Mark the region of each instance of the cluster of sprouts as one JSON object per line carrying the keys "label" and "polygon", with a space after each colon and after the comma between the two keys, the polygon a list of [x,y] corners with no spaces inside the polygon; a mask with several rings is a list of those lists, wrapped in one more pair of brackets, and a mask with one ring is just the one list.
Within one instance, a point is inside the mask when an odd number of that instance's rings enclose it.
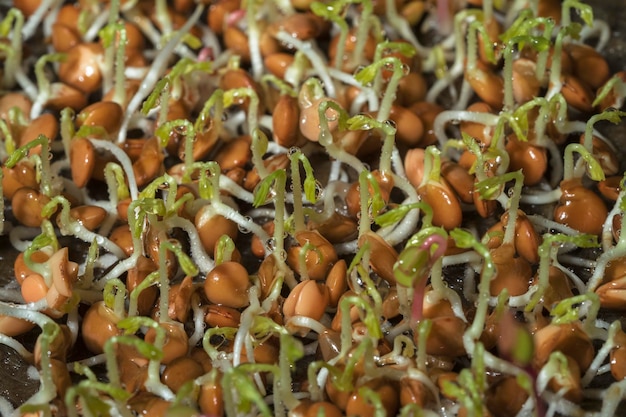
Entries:
{"label": "cluster of sprouts", "polygon": [[0,290],[0,344],[19,353],[38,381],[37,393],[16,403],[0,397],[0,415],[223,416],[587,416],[614,415],[626,393],[626,335],[619,320],[606,319],[626,309],[626,176],[612,140],[602,135],[595,125],[621,122],[626,76],[613,73],[601,53],[610,33],[605,23],[595,19],[591,7],[579,0],[386,1],[350,0],[84,1],[41,0],[0,7],[0,155],[1,169],[0,233],[16,249],[12,275]]}

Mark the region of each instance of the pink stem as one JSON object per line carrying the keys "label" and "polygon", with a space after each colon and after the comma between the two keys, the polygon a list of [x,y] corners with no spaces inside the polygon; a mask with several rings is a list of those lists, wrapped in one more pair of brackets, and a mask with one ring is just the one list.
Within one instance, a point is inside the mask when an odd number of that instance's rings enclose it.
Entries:
{"label": "pink stem", "polygon": [[[428,265],[430,270],[436,261],[444,255],[447,248],[447,239],[439,234],[435,233],[425,239],[419,249],[429,252],[429,259]],[[423,307],[426,283],[428,279],[428,274],[415,280],[413,290],[414,288],[411,316],[411,325],[414,326],[423,318]],[[433,245],[436,245],[434,253],[430,253],[430,251]]]}

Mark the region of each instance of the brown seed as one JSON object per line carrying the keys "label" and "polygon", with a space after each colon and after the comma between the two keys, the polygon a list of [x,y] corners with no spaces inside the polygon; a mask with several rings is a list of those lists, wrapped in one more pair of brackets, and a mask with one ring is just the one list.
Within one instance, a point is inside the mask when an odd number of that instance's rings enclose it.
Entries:
{"label": "brown seed", "polygon": [[511,296],[515,296],[523,294],[527,292],[532,274],[532,269],[529,263],[523,258],[515,256],[515,250],[513,246],[505,244],[491,251],[493,261],[496,267],[496,273],[490,283],[490,292],[492,296],[497,296],[506,288]]}
{"label": "brown seed", "polygon": [[194,223],[195,223],[201,242],[206,252],[211,254],[215,251],[218,240],[225,235],[229,236],[231,239],[236,240],[238,235],[238,227],[236,223],[218,214],[214,214],[214,210],[210,205],[206,205],[197,212]]}
{"label": "brown seed", "polygon": [[62,23],[57,23],[52,24],[51,37],[51,42],[53,47],[56,52],[66,52],[76,45],[80,43],[80,34],[73,28]]}
{"label": "brown seed", "polygon": [[[306,280],[296,285],[290,292],[283,305],[283,312],[286,321],[295,316],[305,316],[319,321],[323,315],[329,302],[329,291],[327,286],[323,283],[319,283],[313,280]],[[308,329],[304,329],[304,334],[308,333]]]}
{"label": "brown seed", "polygon": [[71,141],[70,154],[70,165],[73,182],[80,188],[85,187],[92,176],[95,168],[95,161],[96,157],[95,153],[95,149],[91,141],[85,138],[76,138]]}
{"label": "brown seed", "polygon": [[557,351],[561,351],[564,355],[572,357],[577,363],[581,371],[586,371],[595,356],[595,351],[591,340],[578,322],[563,324],[551,324],[539,330],[534,335],[535,349],[535,355],[533,363],[536,369],[540,369],[548,360],[550,353]]}
{"label": "brown seed", "polygon": [[529,186],[538,184],[543,178],[548,166],[548,158],[546,148],[534,145],[526,141],[521,141],[511,134],[507,139],[506,149],[510,157],[510,162],[509,171],[516,171],[521,169],[524,176],[524,185]]}
{"label": "brown seed", "polygon": [[29,227],[40,227],[43,220],[41,213],[43,208],[50,200],[50,198],[32,188],[24,187],[16,191],[11,200],[11,204],[14,217],[23,225]]}
{"label": "brown seed", "polygon": [[74,207],[70,209],[70,216],[75,219],[80,223],[88,230],[94,230],[102,224],[105,219],[107,215],[106,210],[101,207],[97,206],[89,205],[81,205],[83,206]]}
{"label": "brown seed", "polygon": [[[24,259],[24,252],[21,252],[16,258],[14,264],[14,275],[18,283],[21,285],[25,278],[30,275],[36,273],[26,266]],[[31,253],[31,262],[38,263],[42,263],[46,262],[49,258],[49,254],[41,250]]]}
{"label": "brown seed", "polygon": [[308,230],[315,230],[331,243],[343,243],[355,239],[358,234],[358,224],[353,218],[345,216],[335,211],[330,217],[321,223],[317,223],[312,220],[308,222],[307,227]]}
{"label": "brown seed", "polygon": [[[489,146],[493,135],[494,127],[471,121],[462,121],[460,124],[460,129],[462,133],[465,133],[478,141],[482,144]],[[467,112],[484,113],[492,114],[494,111],[492,107],[485,102],[478,101],[467,107]]]}
{"label": "brown seed", "polygon": [[[59,130],[59,123],[56,117],[49,113],[44,113],[29,123],[22,132],[19,141],[20,146],[23,146],[38,138],[42,134],[51,142],[57,137]],[[40,153],[41,146],[39,145],[31,150],[30,153]]]}
{"label": "brown seed", "polygon": [[116,326],[120,319],[114,312],[105,305],[103,300],[95,303],[88,309],[83,318],[82,325],[82,337],[86,347],[91,352],[95,354],[99,354],[103,352],[103,348],[107,340],[115,336],[123,334],[121,330]]}
{"label": "brown seed", "polygon": [[282,94],[277,102],[272,116],[273,136],[275,141],[280,145],[289,148],[295,145],[298,139],[299,108],[298,103],[296,98],[286,94]]}
{"label": "brown seed", "polygon": [[204,285],[204,289],[207,299],[213,303],[233,308],[240,308],[245,307],[249,304],[248,291],[250,283],[247,271],[240,263],[232,262],[225,262],[217,266],[207,274]]}
{"label": "brown seed", "polygon": [[223,33],[224,28],[227,24],[227,18],[229,14],[241,8],[241,0],[218,0],[218,1],[210,3],[209,10],[207,17],[207,22],[212,31],[219,35]]}
{"label": "brown seed", "polygon": [[461,225],[462,219],[462,211],[458,199],[454,193],[443,179],[439,182],[429,181],[424,185],[420,187],[417,191],[423,201],[431,207],[433,211],[433,217],[432,221],[433,225],[440,226],[447,230],[451,230]]}
{"label": "brown seed", "polygon": [[413,148],[406,153],[404,161],[405,169],[409,182],[416,188],[420,186],[422,182],[424,173],[424,167],[425,153],[424,149],[420,148]]}
{"label": "brown seed", "polygon": [[191,304],[192,296],[195,290],[193,285],[192,276],[187,276],[179,283],[175,284],[170,287],[168,302],[168,316],[172,319],[176,320],[184,324],[188,319],[191,308]]}
{"label": "brown seed", "polygon": [[162,162],[164,158],[164,155],[156,138],[149,138],[144,144],[141,153],[141,157],[133,163],[133,170],[137,184],[140,187],[157,177],[163,170]]}
{"label": "brown seed", "polygon": [[618,175],[614,176],[611,176],[602,181],[598,182],[597,187],[602,196],[612,201],[616,201],[618,197],[621,190],[620,184],[622,177]]}
{"label": "brown seed", "polygon": [[302,247],[308,243],[314,247],[314,249],[308,249],[304,255],[305,258],[306,272],[309,278],[315,280],[324,280],[328,272],[332,266],[338,259],[336,252],[331,243],[315,231],[299,231],[294,236],[299,245],[294,245],[288,250],[287,263],[293,270],[302,275],[304,271],[301,270],[300,262],[300,258]]}
{"label": "brown seed", "polygon": [[163,371],[161,377],[162,382],[167,386],[176,394],[184,384],[193,380],[203,375],[204,371],[200,363],[189,357],[180,357],[175,359],[166,366]]}
{"label": "brown seed", "polygon": [[34,167],[28,160],[21,160],[12,168],[7,168],[4,164],[2,167],[2,191],[4,196],[8,199],[12,199],[17,190],[23,187],[34,189],[38,188],[38,184]]}
{"label": "brown seed", "polygon": [[246,135],[244,136],[240,136],[227,143],[221,148],[219,150],[215,157],[215,160],[220,166],[223,171],[227,171],[239,167],[245,167],[251,160],[251,137]]}
{"label": "brown seed", "polygon": [[579,111],[586,113],[591,113],[593,110],[592,103],[594,99],[594,94],[588,85],[573,75],[563,74],[561,77],[562,87],[560,91],[568,104]]}
{"label": "brown seed", "polygon": [[118,103],[111,101],[99,101],[84,108],[76,117],[76,123],[78,127],[87,126],[93,127],[98,126],[104,128],[108,134],[112,136],[116,134],[120,127],[123,120],[124,112],[122,108]]}
{"label": "brown seed", "polygon": [[[382,379],[374,379],[362,385],[375,391],[381,401],[387,417],[395,416],[399,408],[399,399],[397,383],[394,381]],[[355,390],[350,396],[346,405],[346,415],[354,416],[355,415],[366,417],[372,417],[376,415],[374,407],[363,397]]]}
{"label": "brown seed", "polygon": [[367,243],[370,245],[370,265],[373,271],[383,279],[392,285],[396,283],[393,271],[393,267],[398,258],[398,252],[377,234],[370,231],[362,235],[359,239],[358,243],[360,248]]}
{"label": "brown seed", "polygon": [[227,26],[224,30],[224,39],[226,47],[230,50],[235,54],[241,57],[242,62],[249,62],[250,58],[249,42],[246,33],[241,30],[235,26]]}
{"label": "brown seed", "polygon": [[[428,286],[424,294],[423,317],[432,321],[432,327],[427,337],[426,350],[429,355],[456,357],[461,356],[465,354],[465,349],[463,343],[462,336],[467,325],[460,318],[456,317],[448,300],[441,298]],[[419,343],[419,333],[415,331],[414,338],[416,343]]]}
{"label": "brown seed", "polygon": [[221,382],[221,374],[217,373],[214,380],[204,384],[201,387],[198,402],[200,409],[204,414],[214,416],[224,416],[224,411],[223,390]]}
{"label": "brown seed", "polygon": [[[165,330],[166,335],[164,344],[162,349],[163,353],[163,358],[161,359],[161,363],[167,365],[176,359],[188,354],[189,347],[188,338],[183,326],[181,323],[173,322],[162,322],[158,325]],[[149,328],[145,335],[145,341],[151,344],[154,344],[156,337],[156,330],[153,328]]]}
{"label": "brown seed", "polygon": [[[141,255],[137,260],[136,266],[128,270],[126,282],[127,289],[130,295],[138,287],[140,283],[144,281],[148,275],[158,269],[157,265],[149,258]],[[152,285],[142,290],[137,299],[137,309],[139,314],[146,316],[150,314],[154,307],[159,293],[158,288],[154,285]]]}
{"label": "brown seed", "polygon": [[416,114],[401,106],[393,105],[390,112],[389,117],[396,125],[396,137],[397,141],[409,147],[413,147],[421,143],[424,132],[424,127],[421,119]]}
{"label": "brown seed", "polygon": [[65,108],[68,107],[76,111],[82,110],[88,103],[86,94],[81,91],[62,82],[55,82],[50,85],[51,91],[50,96],[46,102],[45,107],[59,112]]}
{"label": "brown seed", "polygon": [[19,92],[6,92],[0,96],[0,119],[7,121],[9,120],[8,113],[10,109],[15,108],[24,116],[29,117],[31,111],[32,105],[32,101],[27,97],[25,93]]}
{"label": "brown seed", "polygon": [[337,307],[340,297],[344,294],[348,287],[347,282],[347,265],[345,260],[341,259],[335,263],[327,275],[325,283],[329,290],[329,305],[333,307]]}
{"label": "brown seed", "polygon": [[264,59],[264,64],[267,70],[274,75],[282,79],[284,79],[287,70],[293,63],[295,59],[293,55],[286,53],[282,52],[278,52],[273,54],[267,55]]}
{"label": "brown seed", "polygon": [[599,196],[594,192],[584,187],[580,179],[563,180],[560,185],[562,191],[562,195],[559,201],[559,205],[554,209],[554,217],[555,221],[573,228],[583,233],[599,235],[602,233],[602,226],[608,214],[608,211],[605,204]]}
{"label": "brown seed", "polygon": [[611,71],[607,61],[600,53],[590,46],[580,43],[571,42],[565,45],[564,50],[571,56],[573,64],[573,72],[580,80],[595,90],[599,88],[611,78]]}
{"label": "brown seed", "polygon": [[451,187],[462,202],[469,204],[473,204],[473,195],[475,178],[464,168],[452,161],[444,160],[441,165],[441,175]]}
{"label": "brown seed", "polygon": [[109,237],[110,240],[121,248],[128,257],[133,253],[134,248],[133,244],[132,235],[128,224],[124,224],[117,227],[112,231]]}
{"label": "brown seed", "polygon": [[330,402],[324,401],[316,402],[312,402],[308,400],[302,400],[294,409],[289,412],[294,417],[315,417],[319,415],[323,415],[329,417],[340,417],[343,415],[341,411],[337,406]]}
{"label": "brown seed", "polygon": [[541,85],[540,81],[536,77],[536,63],[530,59],[524,58],[519,58],[514,61],[512,67],[513,71],[512,76],[513,95],[517,103],[522,104],[527,102],[533,99],[539,95]]}
{"label": "brown seed", "polygon": [[[606,177],[619,174],[620,170],[620,161],[618,158],[616,150],[607,142],[594,135],[592,138],[592,153],[595,158],[600,164]],[[579,143],[584,144],[585,135],[581,134]]]}
{"label": "brown seed", "polygon": [[520,386],[517,380],[514,376],[503,376],[491,384],[486,394],[486,403],[488,410],[492,412],[495,417],[504,417],[518,414],[528,397],[528,392]]}
{"label": "brown seed", "polygon": [[67,51],[67,59],[60,64],[58,74],[61,81],[88,94],[95,92],[101,86],[102,78],[102,74],[100,68],[100,62],[104,52],[102,46],[97,43],[81,43],[73,47]]}
{"label": "brown seed", "polygon": [[504,81],[501,76],[479,65],[476,68],[468,69],[465,73],[465,78],[476,93],[481,99],[495,109],[499,109],[502,107],[504,98]]}
{"label": "brown seed", "polygon": [[[349,189],[345,198],[348,211],[353,217],[359,217],[361,209],[360,182],[356,180]],[[390,195],[394,185],[393,177],[383,173],[378,170],[373,170],[371,173],[379,187],[380,195],[385,203],[389,202]],[[374,195],[375,191],[372,185],[368,183],[368,191],[370,195]]]}
{"label": "brown seed", "polygon": [[212,327],[238,327],[240,322],[241,313],[236,309],[220,305],[207,305],[205,308],[205,322]]}

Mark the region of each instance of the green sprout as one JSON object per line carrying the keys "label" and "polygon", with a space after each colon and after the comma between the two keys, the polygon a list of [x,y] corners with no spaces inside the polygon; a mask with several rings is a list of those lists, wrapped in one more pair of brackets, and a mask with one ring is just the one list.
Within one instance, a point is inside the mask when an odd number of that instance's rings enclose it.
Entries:
{"label": "green sprout", "polygon": [[39,175],[39,180],[41,192],[48,197],[52,197],[55,190],[53,189],[50,162],[50,156],[49,139],[41,133],[37,138],[27,143],[16,150],[11,154],[5,164],[6,168],[12,168],[20,161],[28,156],[30,151],[37,146],[41,146],[41,153],[38,159]]}
{"label": "green sprout", "polygon": [[[319,189],[318,183],[314,176],[312,167],[308,158],[304,155],[300,149],[295,148],[289,151],[289,156],[291,167],[291,179],[293,190],[295,232],[305,229],[302,196],[302,188],[304,188],[304,195],[310,203],[315,204],[317,201]],[[300,162],[305,170],[305,178],[304,183],[302,186],[300,175]]]}
{"label": "green sprout", "polygon": [[401,60],[393,56],[389,56],[381,59],[358,71],[354,76],[355,80],[364,85],[374,82],[378,76],[381,70],[385,69],[393,72],[392,76],[388,83],[379,108],[377,118],[378,121],[383,121],[388,119],[391,112],[392,106],[396,96],[398,85],[402,77],[409,71],[404,65]]}
{"label": "green sprout", "polygon": [[347,22],[343,16],[347,8],[348,3],[344,0],[336,0],[328,2],[315,1],[310,4],[310,9],[314,14],[332,22],[336,24],[339,29],[339,36],[337,44],[336,57],[334,64],[335,68],[338,70],[342,69],[343,58],[345,54],[345,46],[349,30],[349,27]]}
{"label": "green sprout", "polygon": [[524,310],[528,312],[532,311],[542,298],[549,285],[549,274],[550,260],[555,259],[558,252],[559,247],[564,244],[573,244],[581,248],[591,248],[599,246],[595,235],[581,234],[572,236],[563,234],[552,234],[546,233],[543,237],[543,241],[538,250],[540,260],[538,273],[539,281],[536,291]]}
{"label": "green sprout", "polygon": [[278,169],[261,180],[257,185],[254,192],[254,200],[253,205],[256,207],[266,204],[271,196],[275,203],[274,234],[274,252],[278,257],[279,262],[285,263],[282,254],[284,253],[285,213],[285,202],[284,195],[287,175],[285,169]]}
{"label": "green sprout", "polygon": [[8,89],[14,86],[16,73],[19,71],[22,63],[22,55],[23,47],[22,30],[24,23],[24,15],[18,8],[12,7],[0,23],[0,36],[4,38],[9,38],[11,41],[6,49],[3,44],[2,50],[7,54],[4,63],[4,69],[2,83],[3,87]]}
{"label": "green sprout", "polygon": [[587,171],[591,179],[595,181],[601,181],[605,179],[605,175],[601,165],[591,152],[586,149],[583,145],[576,143],[571,143],[566,146],[564,153],[564,171],[563,180],[571,180],[575,178],[574,161],[573,153],[575,152],[579,153],[581,157],[587,164]]}
{"label": "green sprout", "polygon": [[505,84],[504,91],[504,107],[505,111],[514,109],[513,88],[513,54],[515,46],[518,45],[519,49],[523,49],[526,44],[530,45],[534,49],[539,52],[545,51],[549,50],[550,43],[549,39],[542,37],[524,35],[512,37],[506,44],[504,51],[504,65],[503,76]]}

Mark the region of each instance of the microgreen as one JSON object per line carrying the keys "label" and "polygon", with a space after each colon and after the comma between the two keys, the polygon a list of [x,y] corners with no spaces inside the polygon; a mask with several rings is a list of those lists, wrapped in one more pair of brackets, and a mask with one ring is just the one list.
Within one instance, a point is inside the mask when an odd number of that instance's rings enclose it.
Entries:
{"label": "microgreen", "polygon": [[[230,368],[224,372],[222,379],[222,383],[224,387],[224,397],[225,407],[228,415],[239,415],[243,413],[248,414],[252,412],[252,405],[256,406],[256,412],[265,417],[271,417],[273,414],[269,407],[265,402],[251,376],[255,372],[270,372],[275,374],[275,381],[278,381],[279,372],[275,365],[253,364],[242,364],[238,366]],[[278,395],[278,391],[274,394]]]}
{"label": "microgreen", "polygon": [[425,213],[422,219],[422,224],[425,226],[430,226],[432,221],[433,211],[429,205],[423,202],[418,202],[414,203],[399,205],[383,213],[378,215],[374,218],[374,222],[379,226],[384,227],[390,226],[402,220],[411,210],[420,209]]}
{"label": "microgreen", "polygon": [[216,246],[216,254],[215,261],[216,265],[226,262],[230,261],[234,252],[236,248],[235,244],[231,237],[225,234],[218,239]]}
{"label": "microgreen", "polygon": [[318,182],[314,176],[312,167],[307,157],[303,154],[301,150],[297,148],[290,149],[289,155],[291,170],[291,178],[293,191],[294,205],[294,213],[295,231],[304,230],[304,217],[302,197],[302,186],[300,176],[300,162],[305,170],[305,178],[303,186],[306,199],[311,203],[316,204],[318,196]]}
{"label": "microgreen", "polygon": [[386,205],[381,193],[380,186],[375,178],[370,171],[360,171],[359,178],[360,207],[359,232],[359,236],[362,236],[370,230],[371,217],[377,216]]}
{"label": "microgreen", "polygon": [[574,152],[580,153],[579,154],[587,164],[587,171],[591,179],[595,181],[601,181],[605,179],[605,175],[601,165],[591,152],[588,151],[583,145],[576,143],[569,143],[565,149],[564,154],[564,180],[569,180],[575,178],[574,167],[574,160],[573,156]]}
{"label": "microgreen", "polygon": [[382,131],[384,136],[380,159],[379,168],[382,175],[388,175],[391,171],[391,162],[393,150],[395,142],[396,128],[394,122],[383,119],[381,119],[386,121],[380,121],[372,118],[366,115],[355,115],[346,121],[349,130],[365,130],[378,129]]}
{"label": "microgreen", "polygon": [[331,21],[336,24],[339,29],[339,36],[337,44],[336,56],[334,64],[335,68],[339,70],[342,68],[345,52],[345,46],[349,30],[348,24],[343,15],[346,8],[347,2],[344,0],[333,0],[335,1],[327,2],[315,1],[310,4],[310,10],[316,15]]}
{"label": "microgreen", "polygon": [[20,69],[22,62],[22,53],[23,49],[22,44],[22,30],[24,23],[24,15],[18,8],[12,7],[7,13],[5,17],[0,23],[0,36],[11,39],[10,48],[4,62],[4,70],[2,82],[3,87],[10,88],[14,86],[16,79],[16,74]]}
{"label": "microgreen", "polygon": [[543,235],[543,241],[538,249],[540,260],[539,268],[538,272],[539,282],[537,290],[525,308],[527,312],[532,311],[540,301],[549,285],[549,272],[550,260],[555,257],[560,247],[565,244],[572,244],[582,248],[589,248],[598,247],[597,236],[586,234],[570,235],[560,234],[551,234],[547,233]]}
{"label": "microgreen", "polygon": [[387,85],[378,113],[377,120],[382,121],[387,120],[391,112],[392,104],[395,99],[399,80],[409,71],[399,59],[393,56],[389,56],[379,60],[358,71],[354,77],[358,82],[365,86],[373,82],[376,78],[380,71],[384,69],[391,70],[393,74]]}
{"label": "microgreen", "polygon": [[105,165],[104,174],[108,189],[109,197],[112,205],[116,205],[120,201],[130,197],[130,192],[126,184],[124,172],[121,166],[114,162],[110,162]]}
{"label": "microgreen", "polygon": [[[284,195],[287,175],[285,169],[279,169],[264,177],[255,188],[253,205],[256,207],[266,204],[271,195],[275,200],[274,236],[275,247],[273,251],[277,254],[282,254],[284,250],[285,214],[285,204]],[[282,256],[278,256],[279,262],[284,262]]]}
{"label": "microgreen", "polygon": [[[247,112],[248,134],[253,135],[257,128],[258,124],[258,120],[259,98],[254,89],[247,87],[249,88],[238,88],[225,91],[223,97],[224,107],[229,107],[235,105],[241,105],[247,97],[249,101]],[[262,171],[263,167],[259,167],[256,162],[255,165],[260,174]],[[254,155],[254,148],[253,150],[253,157]]]}
{"label": "microgreen", "polygon": [[552,323],[557,324],[565,324],[575,322],[580,319],[580,309],[585,303],[589,303],[589,306],[586,312],[587,321],[590,322],[592,327],[595,326],[595,318],[600,307],[600,303],[599,296],[593,292],[587,292],[587,293],[570,297],[559,302],[551,311]]}
{"label": "microgreen", "polygon": [[597,94],[592,104],[593,108],[597,106],[611,94],[615,94],[619,99],[623,99],[626,95],[626,84],[624,80],[620,74],[616,74],[603,85]]}
{"label": "microgreen", "polygon": [[621,111],[614,109],[607,109],[601,113],[591,116],[587,122],[584,134],[584,138],[583,145],[588,152],[593,152],[593,148],[592,144],[594,127],[597,122],[602,121],[608,121],[614,124],[619,124],[624,116],[626,115],[626,112]]}
{"label": "microgreen", "polygon": [[168,320],[169,284],[170,277],[167,272],[168,267],[167,254],[168,250],[176,256],[178,263],[185,274],[192,277],[198,275],[199,271],[197,266],[193,262],[191,258],[184,252],[179,241],[175,240],[162,240],[159,245],[159,285],[160,289],[159,320],[162,322]]}
{"label": "microgreen", "polygon": [[185,167],[183,175],[183,182],[187,183],[191,181],[192,166],[194,162],[193,148],[196,137],[196,132],[194,126],[190,121],[183,119],[177,119],[165,123],[159,126],[155,132],[155,135],[159,138],[160,146],[162,147],[166,146],[170,139],[171,135],[175,135],[179,134],[184,135],[185,139],[184,150],[184,163]]}
{"label": "microgreen", "polygon": [[126,316],[125,305],[125,300],[127,292],[127,289],[124,283],[118,278],[114,278],[106,282],[103,292],[104,305],[109,309],[112,310],[116,317],[122,318]]}
{"label": "microgreen", "polygon": [[269,92],[269,83],[274,84],[278,89],[281,95],[287,95],[294,98],[298,96],[298,93],[291,84],[276,76],[272,74],[264,74],[261,78],[261,84],[265,92]]}
{"label": "microgreen", "polygon": [[35,252],[49,248],[53,253],[59,250],[60,247],[56,235],[54,228],[50,221],[46,219],[44,219],[41,225],[41,233],[33,239],[30,245],[24,250],[24,262],[29,269],[43,276],[46,280],[47,284],[51,284],[51,272],[45,263],[38,263],[33,261],[32,257]]}
{"label": "microgreen", "polygon": [[153,285],[156,285],[159,281],[160,275],[158,270],[149,274],[131,291],[129,299],[128,313],[127,316],[132,317],[137,315],[138,305],[138,301],[139,297],[144,290]]}
{"label": "microgreen", "polygon": [[40,169],[39,173],[40,177],[40,188],[42,193],[47,196],[51,197],[54,191],[52,186],[52,182],[50,164],[50,160],[49,139],[41,133],[37,138],[27,143],[16,150],[11,154],[5,164],[6,168],[12,168],[21,160],[27,157],[30,151],[38,146],[41,146],[41,156],[39,160]]}
{"label": "microgreen", "polygon": [[594,18],[593,13],[593,8],[589,5],[582,2],[578,0],[566,0],[561,3],[562,26],[567,26],[571,24],[570,17],[570,12],[572,9],[575,10],[588,27],[592,27]]}
{"label": "microgreen", "polygon": [[514,108],[513,89],[513,54],[515,46],[518,45],[520,50],[524,48],[524,46],[528,44],[534,49],[539,52],[545,51],[549,49],[550,43],[549,39],[542,37],[524,35],[520,35],[511,38],[505,45],[504,54],[504,64],[503,77],[505,82],[504,93],[504,110],[510,110]]}
{"label": "microgreen", "polygon": [[444,229],[433,227],[428,227],[411,238],[404,250],[400,253],[393,269],[395,278],[398,284],[413,288],[413,299],[411,321],[414,323],[420,322],[423,318],[423,303],[424,293],[427,281],[434,264],[443,256],[447,248],[447,235]]}

